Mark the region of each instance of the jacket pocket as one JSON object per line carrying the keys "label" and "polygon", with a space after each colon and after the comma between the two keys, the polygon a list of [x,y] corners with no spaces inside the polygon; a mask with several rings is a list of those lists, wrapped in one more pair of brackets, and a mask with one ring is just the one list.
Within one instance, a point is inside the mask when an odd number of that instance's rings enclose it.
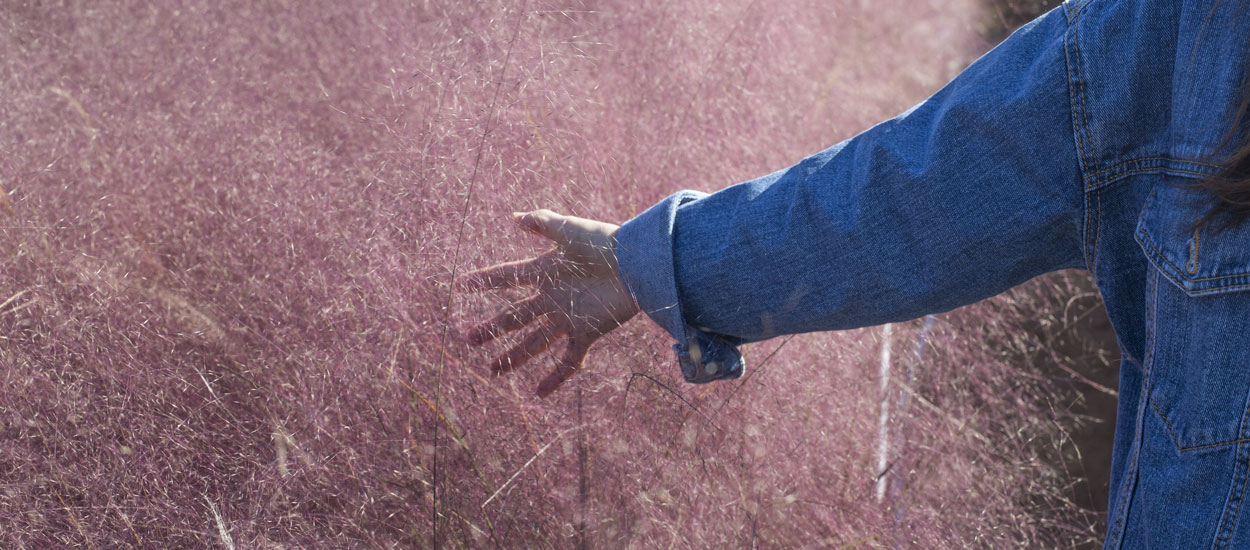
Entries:
{"label": "jacket pocket", "polygon": [[1194,230],[1193,225],[1210,207],[1204,193],[1187,186],[1187,180],[1165,178],[1153,191],[1140,214],[1134,237],[1150,263],[1146,294],[1147,355],[1144,359],[1150,405],[1163,419],[1179,451],[1207,449],[1250,439],[1247,415],[1250,405],[1250,222],[1216,233],[1211,224]]}

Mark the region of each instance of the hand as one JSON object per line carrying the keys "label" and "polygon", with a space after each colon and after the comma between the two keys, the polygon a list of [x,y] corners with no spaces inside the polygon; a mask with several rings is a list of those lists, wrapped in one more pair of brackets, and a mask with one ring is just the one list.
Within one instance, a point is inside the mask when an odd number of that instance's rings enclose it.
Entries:
{"label": "hand", "polygon": [[638,307],[617,275],[615,248],[618,225],[558,214],[548,210],[537,210],[529,213],[513,213],[514,220],[524,229],[554,241],[556,247],[532,259],[501,264],[466,274],[460,282],[466,290],[535,286],[536,293],[511,305],[493,318],[470,329],[464,337],[472,345],[481,345],[503,334],[520,329],[531,323],[538,326],[518,344],[489,364],[493,374],[502,374],[520,366],[552,345],[557,338],[568,336],[568,345],[554,372],[541,382],[536,392],[541,398],[549,395],[580,368],[592,343],[628,320],[638,312]]}

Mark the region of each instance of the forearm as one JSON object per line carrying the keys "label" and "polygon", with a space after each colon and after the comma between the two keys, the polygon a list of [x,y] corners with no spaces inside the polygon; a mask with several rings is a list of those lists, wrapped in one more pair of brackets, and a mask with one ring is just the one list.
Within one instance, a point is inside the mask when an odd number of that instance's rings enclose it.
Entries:
{"label": "forearm", "polygon": [[1062,46],[1067,23],[1058,11],[1016,35],[918,107],[782,171],[711,194],[678,193],[622,227],[620,273],[644,310],[675,336],[679,358],[692,335],[722,339],[723,347],[783,334],[864,326],[950,309],[996,293],[1045,271],[1080,265],[1082,195]]}

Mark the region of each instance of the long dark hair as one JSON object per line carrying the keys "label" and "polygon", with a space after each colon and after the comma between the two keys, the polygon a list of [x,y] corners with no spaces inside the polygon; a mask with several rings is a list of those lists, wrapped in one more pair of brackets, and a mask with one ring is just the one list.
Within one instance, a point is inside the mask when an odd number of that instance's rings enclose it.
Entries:
{"label": "long dark hair", "polygon": [[1222,144],[1211,157],[1224,167],[1221,171],[1200,181],[1198,187],[1207,191],[1212,195],[1213,206],[1196,225],[1200,226],[1214,221],[1213,229],[1217,232],[1250,220],[1250,130],[1246,115],[1250,112],[1250,70],[1248,70],[1242,85],[1242,99]]}

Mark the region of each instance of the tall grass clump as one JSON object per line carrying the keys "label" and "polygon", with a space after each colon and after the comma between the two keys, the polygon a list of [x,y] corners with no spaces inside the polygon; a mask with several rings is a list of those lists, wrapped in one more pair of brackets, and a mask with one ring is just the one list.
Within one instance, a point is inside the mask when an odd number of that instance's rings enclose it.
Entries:
{"label": "tall grass clump", "polygon": [[1073,392],[1037,325],[1067,327],[1063,307],[1078,285],[1064,277],[1040,279],[981,305],[890,327],[780,339],[749,346],[747,377],[706,387],[682,384],[663,331],[640,318],[592,349],[585,371],[546,401],[532,396],[544,364],[491,380],[484,367],[494,349],[472,350],[454,336],[519,294],[458,295],[450,282],[466,270],[532,254],[541,247],[506,224],[507,212],[540,207],[620,223],[680,187],[710,191],[776,169],[900,111],[938,88],[990,45],[973,27],[984,12],[978,2],[654,1],[312,2],[17,3],[0,12],[0,400],[0,547],[449,548],[679,547],[1072,547],[1094,537],[1098,517],[1069,503],[1082,473],[1068,468]]}

